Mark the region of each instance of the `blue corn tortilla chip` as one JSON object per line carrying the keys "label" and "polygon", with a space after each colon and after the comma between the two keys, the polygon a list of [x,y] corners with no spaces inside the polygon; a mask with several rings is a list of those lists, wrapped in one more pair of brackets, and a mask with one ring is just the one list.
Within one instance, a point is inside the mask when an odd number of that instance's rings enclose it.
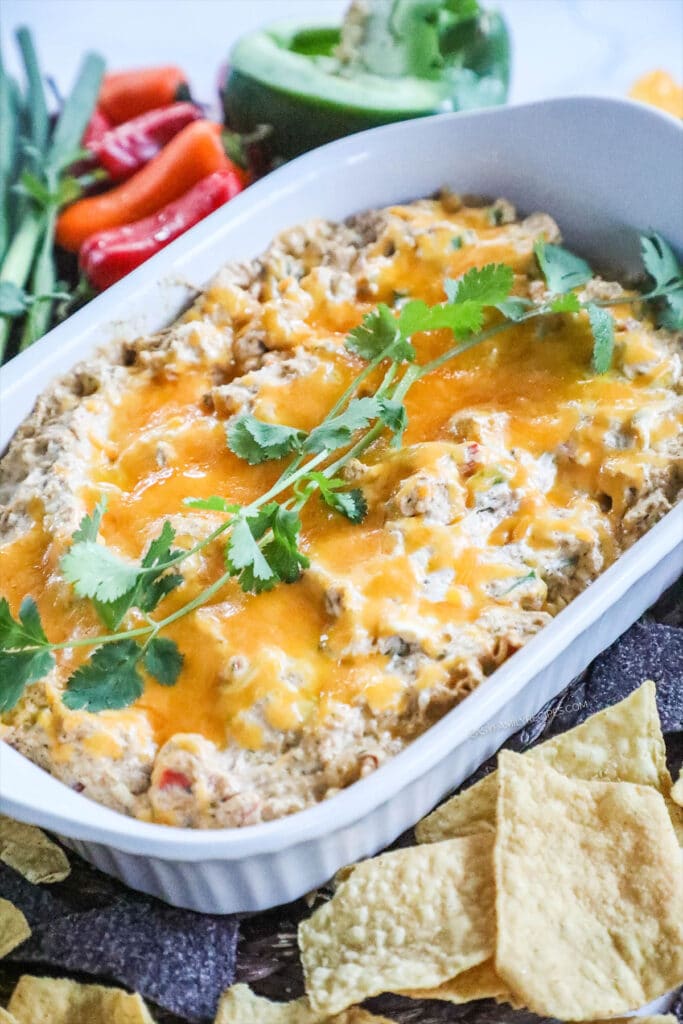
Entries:
{"label": "blue corn tortilla chip", "polygon": [[47,888],[32,885],[0,863],[0,892],[23,911],[32,927],[32,937],[10,958],[23,964],[39,964],[69,972],[78,972],[124,985],[188,1022],[212,1021],[220,995],[234,980],[238,925],[234,916],[203,915],[175,908],[133,891],[88,866],[71,854],[72,873],[67,881]]}

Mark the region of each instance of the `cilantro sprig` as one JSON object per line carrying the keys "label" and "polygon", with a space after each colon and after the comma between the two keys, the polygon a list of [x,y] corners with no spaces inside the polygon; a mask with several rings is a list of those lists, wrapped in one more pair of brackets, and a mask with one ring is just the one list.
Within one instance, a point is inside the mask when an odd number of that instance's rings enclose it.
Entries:
{"label": "cilantro sprig", "polygon": [[658,313],[658,322],[660,326],[676,331],[683,330],[683,268],[668,243],[656,232],[641,235],[641,252],[645,269],[654,283],[653,287],[642,297],[655,303]]}
{"label": "cilantro sprig", "polygon": [[[174,686],[183,667],[183,653],[163,631],[211,600],[232,578],[244,591],[259,594],[283,583],[294,583],[310,563],[301,545],[302,509],[315,495],[334,513],[357,525],[367,516],[367,502],[361,487],[348,487],[342,471],[351,460],[360,458],[383,434],[391,445],[400,446],[409,421],[404,400],[412,385],[471,348],[519,323],[551,315],[585,316],[593,338],[592,369],[597,374],[608,372],[613,358],[614,320],[607,307],[630,302],[650,302],[661,326],[683,329],[683,272],[673,252],[662,237],[652,232],[641,237],[643,263],[652,283],[647,291],[611,300],[584,301],[577,292],[593,277],[588,263],[561,247],[540,241],[534,248],[548,294],[539,302],[513,294],[513,270],[505,264],[490,264],[443,283],[446,300],[431,306],[420,300],[408,300],[395,309],[381,303],[346,337],[346,351],[365,364],[320,423],[308,432],[292,425],[266,422],[249,413],[237,416],[227,425],[226,442],[233,454],[251,464],[285,462],[276,483],[246,507],[219,495],[185,499],[186,507],[220,516],[222,521],[189,549],[175,549],[175,531],[168,520],[137,561],[124,557],[101,541],[100,531],[107,504],[103,498],[81,522],[59,567],[78,598],[89,601],[108,632],[54,643],[46,636],[35,601],[26,596],[15,619],[5,598],[0,599],[0,712],[13,708],[27,687],[45,677],[55,665],[55,653],[63,649],[93,648],[92,654],[67,679],[62,701],[70,708],[94,711],[126,707],[143,693],[145,672],[163,686]],[[183,602],[179,593],[174,610],[164,603],[184,582],[177,568],[192,555],[217,542],[223,545],[225,571],[199,594]],[[413,339],[419,332],[449,331],[455,343],[426,364],[419,364]],[[375,374],[381,378],[369,395],[361,393]]]}

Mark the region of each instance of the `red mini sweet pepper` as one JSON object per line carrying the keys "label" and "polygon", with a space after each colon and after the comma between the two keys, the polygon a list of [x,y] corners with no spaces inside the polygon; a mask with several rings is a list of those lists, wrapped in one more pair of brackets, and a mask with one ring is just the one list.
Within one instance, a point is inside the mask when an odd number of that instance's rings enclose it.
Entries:
{"label": "red mini sweet pepper", "polygon": [[120,125],[111,128],[98,138],[88,143],[88,147],[95,155],[99,163],[114,181],[124,180],[132,175],[157,155],[164,146],[188,124],[202,117],[202,112],[192,103],[182,102],[150,111]]}
{"label": "red mini sweet pepper", "polygon": [[105,75],[100,90],[98,105],[113,124],[121,124],[147,111],[190,98],[185,72],[175,66],[158,67],[111,73]]}
{"label": "red mini sweet pepper", "polygon": [[86,148],[93,149],[113,127],[111,122],[99,107],[95,107],[84,133],[82,141],[82,145]]}
{"label": "red mini sweet pepper", "polygon": [[87,239],[81,248],[79,256],[79,267],[97,290],[105,290],[241,191],[243,187],[243,180],[237,169],[233,166],[208,175],[177,200],[170,203],[154,214],[131,224],[99,232]]}

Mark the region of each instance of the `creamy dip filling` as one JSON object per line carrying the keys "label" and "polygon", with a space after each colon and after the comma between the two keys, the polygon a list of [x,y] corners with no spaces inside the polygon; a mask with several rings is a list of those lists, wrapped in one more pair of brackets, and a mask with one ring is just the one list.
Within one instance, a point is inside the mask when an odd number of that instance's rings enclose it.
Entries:
{"label": "creamy dip filling", "polygon": [[[288,814],[325,798],[375,769],[465,697],[671,507],[680,487],[680,341],[624,305],[613,307],[617,330],[614,368],[601,378],[590,373],[591,336],[584,316],[564,315],[514,326],[419,381],[406,398],[409,423],[401,450],[380,441],[345,473],[367,498],[368,516],[354,525],[316,501],[303,510],[302,544],[311,564],[299,581],[260,595],[244,594],[233,580],[209,603],[167,629],[186,657],[178,683],[168,688],[147,677],[143,696],[125,711],[69,711],[60,700],[65,680],[87,652],[65,650],[47,679],[28,688],[20,704],[1,721],[0,736],[39,764],[93,798],[142,819],[196,827],[240,826]],[[541,213],[519,221],[508,203],[470,208],[451,195],[354,217],[343,226],[317,221],[283,234],[260,260],[224,268],[179,323],[154,337],[112,350],[79,367],[42,396],[1,463],[0,576],[14,614],[25,594],[34,596],[49,638],[55,641],[102,632],[89,603],[78,599],[59,571],[59,562],[82,515],[107,495],[101,538],[118,553],[137,558],[168,518],[183,548],[204,537],[222,521],[221,514],[187,509],[182,499],[219,494],[243,504],[265,492],[282,470],[276,462],[251,467],[227,450],[225,427],[240,412],[310,430],[319,422],[363,365],[343,345],[345,334],[381,301],[398,307],[408,297],[443,302],[443,281],[490,262],[505,262],[515,269],[515,293],[537,298],[544,293],[532,247],[535,239],[559,240],[555,222]],[[184,583],[164,601],[165,614],[189,600],[223,572],[221,547],[215,544],[183,564]],[[437,331],[414,338],[420,363],[448,348],[450,333]],[[621,286],[595,279],[585,287],[591,297],[619,298]],[[139,612],[131,612],[125,624],[140,624]]]}

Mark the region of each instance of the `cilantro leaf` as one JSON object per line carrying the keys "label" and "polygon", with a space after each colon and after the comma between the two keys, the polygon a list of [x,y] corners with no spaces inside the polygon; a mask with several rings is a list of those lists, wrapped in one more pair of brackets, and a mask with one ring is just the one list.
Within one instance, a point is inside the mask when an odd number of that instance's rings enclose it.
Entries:
{"label": "cilantro leaf", "polygon": [[589,302],[585,307],[587,311],[593,336],[593,344],[592,367],[597,374],[604,374],[609,370],[612,360],[614,345],[614,321],[612,316],[606,309]]}
{"label": "cilantro leaf", "polygon": [[308,559],[298,548],[298,538],[301,528],[301,520],[297,513],[277,505],[271,519],[271,528],[273,532],[273,539],[264,546],[263,555],[271,568],[284,583],[293,583],[300,577],[302,569],[307,568],[310,563]]}
{"label": "cilantro leaf", "polygon": [[181,552],[173,550],[171,546],[175,538],[175,531],[169,521],[165,521],[159,536],[152,540],[142,560],[142,567],[146,569],[158,568],[160,573],[146,573],[139,576],[134,592],[131,596],[131,604],[148,613],[154,610],[163,598],[183,582],[183,577],[175,573],[165,573],[164,568],[167,563]]}
{"label": "cilantro leaf", "polygon": [[213,495],[206,499],[194,498],[186,498],[182,501],[187,507],[210,511],[220,511],[225,513],[234,514],[240,512],[240,506],[229,502],[220,496]]}
{"label": "cilantro leaf", "polygon": [[18,620],[13,619],[7,598],[0,599],[0,650],[17,650],[28,647],[41,646],[48,646],[49,642],[43,629],[36,603],[31,597],[25,597],[20,606]]}
{"label": "cilantro leaf", "polygon": [[[226,553],[226,562],[233,575],[237,576],[241,587],[244,591],[257,593],[271,589],[280,581],[290,583],[298,580],[302,569],[308,567],[309,561],[298,548],[298,536],[302,525],[298,513],[287,509],[275,502],[271,502],[256,512],[241,516],[235,521]],[[258,543],[268,532],[272,532],[272,537],[261,548]]]}
{"label": "cilantro leaf", "polygon": [[[78,596],[91,598],[100,618],[109,629],[116,629],[130,609],[135,606],[146,612],[152,612],[164,597],[183,582],[182,576],[172,573],[165,573],[165,564],[179,553],[170,548],[176,534],[170,523],[165,521],[159,536],[152,541],[140,564],[125,560],[103,545],[89,539],[76,541],[62,558],[60,564],[66,578],[74,587]],[[97,510],[92,518],[85,517],[77,533],[87,537],[97,533],[99,520]],[[156,572],[143,571],[157,568]]]}
{"label": "cilantro leaf", "polygon": [[247,516],[251,533],[256,540],[260,540],[271,527],[274,516],[280,506],[276,501],[272,501],[259,509],[248,513]]}
{"label": "cilantro leaf", "polygon": [[582,308],[578,298],[574,292],[567,292],[552,299],[550,306],[551,311],[557,313],[577,312]]}
{"label": "cilantro leaf", "polygon": [[252,521],[243,513],[234,521],[226,551],[226,563],[232,574],[236,576],[243,590],[248,592],[253,591],[257,593],[270,589],[278,582],[278,578],[261,551],[258,541],[268,527],[266,524],[262,534],[258,532],[263,523],[263,518],[255,518],[254,527],[258,536],[252,532]]}
{"label": "cilantro leaf", "polygon": [[400,339],[400,333],[398,323],[391,310],[386,304],[382,303],[372,312],[364,316],[360,324],[349,333],[345,342],[346,348],[367,361],[372,361],[389,346]]}
{"label": "cilantro leaf", "polygon": [[183,665],[184,657],[173,640],[160,637],[154,637],[144,651],[143,662],[146,669],[161,685],[170,686],[175,684]]}
{"label": "cilantro leaf", "polygon": [[244,459],[251,465],[257,465],[267,461],[280,459],[293,452],[300,452],[306,436],[305,431],[283,425],[268,423],[248,414],[240,416],[227,427],[227,440],[229,449],[239,457]]}
{"label": "cilantro leaf", "polygon": [[93,712],[126,708],[141,696],[144,685],[138,667],[142,651],[133,639],[125,639],[97,647],[91,658],[77,669],[69,678],[62,699],[64,704],[72,710],[81,709]]}
{"label": "cilantro leaf", "polygon": [[72,542],[96,542],[102,518],[106,511],[108,500],[106,494],[99,499],[91,515],[85,515],[82,519],[78,529],[72,534]]}
{"label": "cilantro leaf", "polygon": [[456,337],[464,337],[481,329],[483,322],[483,311],[480,304],[468,301],[461,304],[443,304],[431,307],[421,300],[413,300],[404,307],[400,316],[401,328],[406,334],[443,329],[450,329]]}
{"label": "cilantro leaf", "polygon": [[363,521],[367,513],[367,503],[361,488],[354,488],[348,491],[325,490],[321,489],[321,498],[328,506],[338,513],[343,515],[353,523],[357,524]]}
{"label": "cilantro leaf", "polygon": [[380,417],[382,421],[395,435],[391,442],[391,446],[398,449],[402,443],[403,435],[407,427],[408,421],[407,412],[404,404],[383,397],[378,399]]}
{"label": "cilantro leaf", "polygon": [[54,658],[49,649],[49,642],[45,634],[35,602],[30,596],[22,600],[17,620],[12,617],[9,605],[5,598],[0,599],[0,712],[8,711],[17,704],[26,686],[44,677],[54,665]]}
{"label": "cilantro leaf", "polygon": [[346,481],[338,477],[328,478],[322,473],[314,471],[307,475],[307,480],[314,481],[318,486],[321,500],[336,512],[343,515],[354,523],[360,523],[365,517],[367,513],[367,503],[361,489],[355,488],[348,491],[341,491],[340,489],[347,486]]}
{"label": "cilantro leaf", "polygon": [[128,591],[114,601],[101,601],[95,598],[90,599],[100,620],[109,630],[114,631],[120,626],[126,614],[133,605],[132,597],[133,591]]}
{"label": "cilantro leaf", "polygon": [[379,412],[377,399],[373,397],[354,398],[342,413],[323,422],[311,431],[303,445],[303,452],[308,453],[318,453],[327,449],[331,451],[349,443],[355,432],[368,426],[370,422],[378,416]]}
{"label": "cilantro leaf", "polygon": [[449,279],[445,283],[446,292],[450,302],[460,304],[470,301],[485,306],[493,306],[506,300],[511,292],[513,281],[513,271],[509,265],[500,263],[490,263],[481,268],[475,267],[471,268],[460,278],[455,281]]}
{"label": "cilantro leaf", "polygon": [[658,325],[672,331],[679,331],[683,330],[683,283],[681,287],[667,293],[663,300],[664,307],[660,312],[658,318]]}
{"label": "cilantro leaf", "polygon": [[534,243],[534,252],[550,293],[561,294],[587,283],[593,276],[592,271],[587,262],[562,247],[547,243],[541,238]]}
{"label": "cilantro leaf", "polygon": [[411,362],[415,360],[415,350],[407,339],[407,333],[400,328],[400,321],[394,317],[390,308],[385,304],[380,304],[375,310],[364,317],[360,325],[350,332],[345,341],[345,347],[367,361],[372,361],[384,353],[386,357],[397,363],[405,361]]}
{"label": "cilantro leaf", "polygon": [[683,278],[683,268],[681,268],[674,252],[662,236],[655,232],[641,234],[640,238],[643,263],[646,269],[655,282],[655,287],[657,291],[671,286]]}
{"label": "cilantro leaf", "polygon": [[683,330],[683,270],[670,246],[658,233],[641,234],[641,248],[644,265],[656,284],[650,298],[662,297],[657,319],[658,325],[674,331]]}
{"label": "cilantro leaf", "polygon": [[76,541],[61,558],[60,567],[67,581],[72,584],[79,597],[94,598],[105,602],[114,601],[132,588],[137,580],[139,567],[134,563],[125,560],[110,549],[93,541]]}
{"label": "cilantro leaf", "polygon": [[480,330],[484,319],[484,307],[504,302],[510,293],[513,280],[512,268],[504,264],[489,264],[482,268],[472,268],[462,277],[456,280],[446,279],[445,286],[448,302],[431,307],[421,300],[414,300],[406,304],[399,317],[399,325],[403,335],[408,336],[418,332],[449,328],[456,338],[463,338]]}
{"label": "cilantro leaf", "polygon": [[10,651],[0,650],[0,712],[10,711],[21,697],[26,686],[43,678],[54,665],[54,658],[51,652],[47,650],[23,651]]}

